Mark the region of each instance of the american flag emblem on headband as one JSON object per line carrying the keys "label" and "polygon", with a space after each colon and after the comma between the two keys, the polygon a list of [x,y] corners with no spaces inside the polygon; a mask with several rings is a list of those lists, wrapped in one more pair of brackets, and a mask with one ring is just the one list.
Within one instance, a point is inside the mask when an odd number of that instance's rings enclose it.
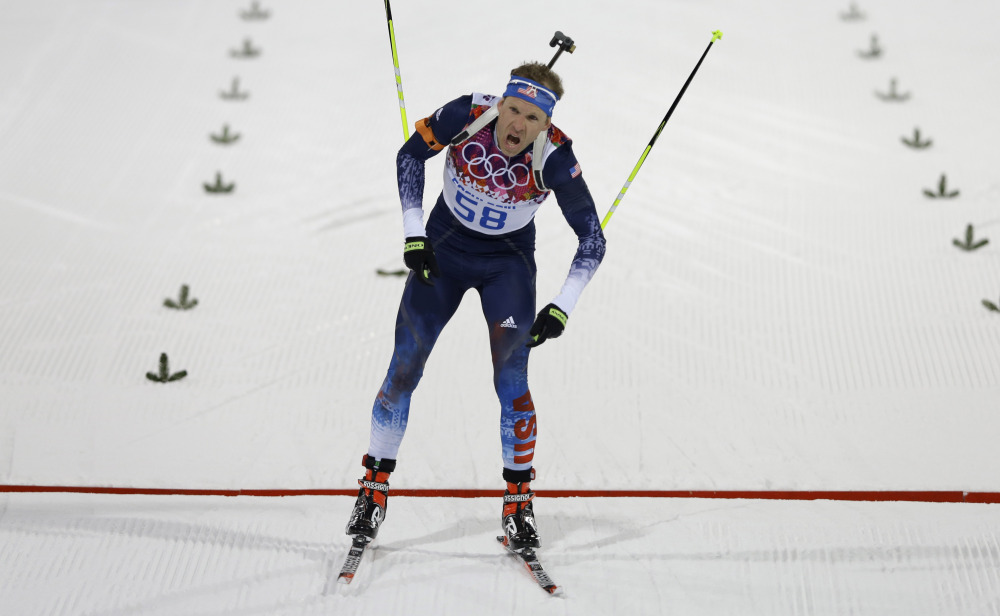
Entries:
{"label": "american flag emblem on headband", "polygon": [[524,94],[532,98],[532,99],[537,98],[538,90],[534,86],[530,86],[527,88],[518,88],[518,93]]}

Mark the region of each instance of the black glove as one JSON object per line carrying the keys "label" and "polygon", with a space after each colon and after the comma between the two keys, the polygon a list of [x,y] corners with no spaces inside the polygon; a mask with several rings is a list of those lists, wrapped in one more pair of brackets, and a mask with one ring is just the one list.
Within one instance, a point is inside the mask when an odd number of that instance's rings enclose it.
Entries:
{"label": "black glove", "polygon": [[543,343],[546,339],[559,337],[562,334],[569,316],[553,303],[550,303],[539,312],[529,332],[532,338],[525,346],[532,348],[538,346]]}
{"label": "black glove", "polygon": [[407,267],[416,273],[418,280],[430,286],[435,285],[430,276],[440,276],[440,272],[432,246],[425,236],[406,237],[404,249],[404,261]]}

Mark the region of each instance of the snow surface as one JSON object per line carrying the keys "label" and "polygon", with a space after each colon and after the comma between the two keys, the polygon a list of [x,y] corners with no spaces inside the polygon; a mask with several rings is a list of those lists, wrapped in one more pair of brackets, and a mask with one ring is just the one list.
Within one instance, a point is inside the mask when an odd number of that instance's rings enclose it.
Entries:
{"label": "snow surface", "polygon": [[[603,215],[715,30],[724,30],[608,226],[609,253],[561,337],[533,352],[531,386],[540,421],[536,489],[765,490],[1000,490],[996,437],[1000,383],[1000,316],[982,303],[1000,304],[996,111],[1000,42],[983,31],[1000,18],[997,1],[874,0],[858,6],[867,19],[845,22],[846,3],[546,0],[498,5],[399,0],[393,10],[409,125],[463,92],[498,92],[510,68],[527,59],[549,60],[556,28],[575,38],[578,48],[556,64],[568,88],[554,121],[569,134]],[[374,274],[402,267],[393,156],[402,138],[383,3],[273,0],[268,21],[240,20],[249,3],[184,0],[3,2],[0,53],[0,484],[206,489],[341,489],[353,486],[366,445],[371,402],[387,367],[402,279]],[[567,596],[548,598],[494,544],[500,505],[492,500],[394,498],[378,546],[350,589],[328,587],[346,547],[347,497],[250,498],[0,494],[0,605],[10,614],[196,614],[403,613],[1000,614],[1000,525],[996,505],[615,499],[538,499],[544,560]],[[417,393],[394,487],[500,489],[500,454],[487,336],[472,294],[439,341]],[[538,213],[539,302],[559,293],[576,241],[552,203]],[[146,380],[162,352],[188,377],[163,386]],[[990,245],[971,253],[952,246],[970,224]],[[190,312],[164,308],[184,284],[200,303]],[[899,142],[918,127],[934,146],[915,152]],[[437,195],[441,157],[428,166],[427,203]],[[237,186],[231,195],[206,194],[217,173]],[[225,125],[242,137],[228,148],[208,139]],[[944,174],[957,199],[929,199]],[[263,51],[255,60],[234,57],[246,38]],[[882,102],[893,78],[907,102]],[[249,99],[222,100],[236,78]],[[885,54],[863,60],[874,33]]]}

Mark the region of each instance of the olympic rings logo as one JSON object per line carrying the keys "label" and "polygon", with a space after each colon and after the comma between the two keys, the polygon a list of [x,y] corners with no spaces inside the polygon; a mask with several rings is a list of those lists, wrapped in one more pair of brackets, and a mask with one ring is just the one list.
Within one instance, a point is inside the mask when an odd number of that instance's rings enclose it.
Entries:
{"label": "olympic rings logo", "polygon": [[[475,141],[470,141],[462,148],[462,155],[467,165],[467,169],[472,176],[480,180],[490,179],[498,188],[507,189],[527,186],[530,178],[528,166],[521,162],[509,167],[509,160],[503,156],[495,153],[487,156],[485,146]],[[468,152],[469,148],[474,146],[479,149],[478,155],[470,158]]]}

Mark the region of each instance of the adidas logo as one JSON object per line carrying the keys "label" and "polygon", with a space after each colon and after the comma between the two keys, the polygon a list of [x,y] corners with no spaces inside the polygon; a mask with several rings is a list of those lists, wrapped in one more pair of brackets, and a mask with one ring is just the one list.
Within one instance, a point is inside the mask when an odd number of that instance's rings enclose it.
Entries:
{"label": "adidas logo", "polygon": [[516,329],[518,327],[514,321],[512,315],[500,324],[501,327],[508,328],[512,328]]}

